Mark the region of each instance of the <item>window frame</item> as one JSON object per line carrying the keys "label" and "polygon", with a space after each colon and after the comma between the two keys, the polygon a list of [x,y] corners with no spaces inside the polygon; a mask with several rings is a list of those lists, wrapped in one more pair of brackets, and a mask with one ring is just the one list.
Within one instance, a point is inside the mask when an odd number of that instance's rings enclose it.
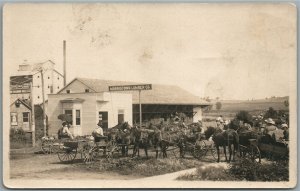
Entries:
{"label": "window frame", "polygon": [[[10,115],[10,124],[13,126],[17,126],[18,124],[18,116],[17,112],[11,112]],[[15,116],[16,121],[12,121],[12,117]]]}
{"label": "window frame", "polygon": [[[76,109],[75,112],[75,125],[80,126],[81,124],[81,110],[80,109]],[[77,116],[78,113],[76,112],[79,112],[79,118],[78,115]]]}
{"label": "window frame", "polygon": [[[29,123],[30,121],[30,112],[22,112],[22,122],[25,123]],[[24,116],[24,114],[27,114],[27,116]],[[23,120],[26,119],[27,119],[27,121]]]}

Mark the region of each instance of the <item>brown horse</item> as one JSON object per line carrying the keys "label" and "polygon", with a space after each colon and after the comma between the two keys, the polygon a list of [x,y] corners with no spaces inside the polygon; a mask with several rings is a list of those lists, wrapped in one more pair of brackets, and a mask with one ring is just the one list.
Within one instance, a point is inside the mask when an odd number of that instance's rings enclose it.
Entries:
{"label": "brown horse", "polygon": [[134,141],[134,146],[133,153],[132,157],[136,156],[136,153],[139,157],[139,149],[142,148],[144,149],[146,157],[148,158],[148,149],[152,146],[153,146],[156,152],[156,158],[158,158],[158,154],[159,148],[160,148],[163,154],[163,158],[167,157],[167,153],[166,153],[168,145],[168,142],[162,138],[162,131],[155,127],[151,128],[152,129],[146,128],[140,128],[136,126],[131,129],[131,134]]}
{"label": "brown horse", "polygon": [[127,123],[129,122],[126,122],[119,124],[109,129],[108,130],[108,140],[111,141],[115,144],[120,146],[122,151],[122,156],[128,156],[128,149],[129,145],[133,143],[133,141],[131,135],[131,131],[132,127]]}
{"label": "brown horse", "polygon": [[[220,160],[220,154],[219,147],[223,147],[225,156],[226,162],[230,162],[231,160],[231,156],[233,156],[233,161],[234,159],[235,153],[238,149],[239,143],[239,137],[236,131],[232,129],[228,129],[228,130],[222,132],[212,127],[208,127],[206,131],[205,132],[206,139],[209,139],[212,135],[212,139],[214,142],[215,146],[217,150],[218,158],[217,162],[221,161]],[[228,147],[229,151],[229,161],[227,158],[226,150],[226,146]],[[232,145],[234,146],[234,150],[232,150]]]}

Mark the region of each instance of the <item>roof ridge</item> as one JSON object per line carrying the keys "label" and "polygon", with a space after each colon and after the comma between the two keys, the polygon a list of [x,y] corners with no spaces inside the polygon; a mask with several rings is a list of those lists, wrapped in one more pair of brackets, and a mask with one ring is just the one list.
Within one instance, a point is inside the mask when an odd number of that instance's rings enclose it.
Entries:
{"label": "roof ridge", "polygon": [[131,83],[144,84],[160,85],[161,86],[172,86],[177,87],[183,89],[180,86],[172,84],[164,84],[158,83],[142,82],[131,81],[117,80],[111,80],[105,79],[93,78],[77,77],[77,79],[93,80],[109,81],[118,82],[125,82],[123,83],[127,82]]}

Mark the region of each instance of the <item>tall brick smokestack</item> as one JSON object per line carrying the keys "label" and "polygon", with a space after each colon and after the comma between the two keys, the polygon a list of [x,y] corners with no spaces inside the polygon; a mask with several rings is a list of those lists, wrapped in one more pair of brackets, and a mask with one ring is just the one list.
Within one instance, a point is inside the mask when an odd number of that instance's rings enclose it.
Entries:
{"label": "tall brick smokestack", "polygon": [[64,39],[63,44],[63,58],[64,72],[63,70],[64,76],[64,86],[66,86],[66,76],[67,78],[66,73],[66,42]]}

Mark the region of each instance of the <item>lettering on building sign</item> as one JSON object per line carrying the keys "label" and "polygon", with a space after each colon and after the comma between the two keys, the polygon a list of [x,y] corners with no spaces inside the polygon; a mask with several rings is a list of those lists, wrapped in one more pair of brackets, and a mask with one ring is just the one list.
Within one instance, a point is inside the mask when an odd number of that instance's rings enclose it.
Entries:
{"label": "lettering on building sign", "polygon": [[143,85],[132,85],[116,86],[109,86],[109,91],[126,91],[141,90],[152,90],[152,84],[145,84]]}

